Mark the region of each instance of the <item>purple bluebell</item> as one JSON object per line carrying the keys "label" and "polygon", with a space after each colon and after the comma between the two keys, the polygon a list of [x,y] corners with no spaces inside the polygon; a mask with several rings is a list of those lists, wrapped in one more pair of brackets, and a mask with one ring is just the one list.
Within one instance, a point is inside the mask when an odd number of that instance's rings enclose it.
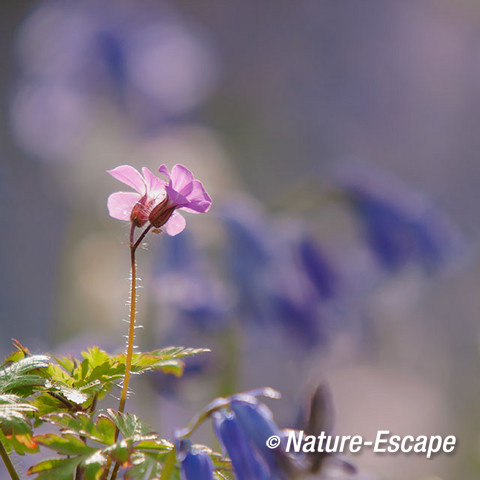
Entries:
{"label": "purple bluebell", "polygon": [[227,235],[227,243],[226,254],[229,273],[237,292],[238,300],[238,309],[241,315],[248,320],[253,320],[256,324],[268,322],[269,316],[268,307],[265,301],[264,286],[269,283],[269,267],[273,261],[273,253],[275,249],[269,220],[263,215],[259,208],[254,202],[241,200],[224,206],[221,216],[222,223]]}
{"label": "purple bluebell", "polygon": [[242,428],[233,412],[228,412],[222,410],[213,414],[214,427],[218,438],[225,449],[232,462],[236,480],[269,480],[271,477],[267,467],[256,451],[254,446],[245,432]]}
{"label": "purple bluebell", "polygon": [[[280,229],[252,202],[238,202],[226,206],[222,216],[223,224],[228,236],[226,253],[230,268],[231,279],[238,296],[237,308],[242,319],[250,320],[254,325],[281,325],[290,339],[295,339],[299,344],[310,347],[316,345],[324,338],[319,307],[319,302],[322,298],[314,281],[320,282],[317,270],[315,279],[308,277],[304,262],[305,252],[288,240],[284,234],[290,227],[289,222]],[[323,296],[333,292],[333,285],[326,285],[327,278],[321,287]],[[323,265],[318,260],[313,268],[320,269]],[[309,250],[310,257],[314,254]]]}
{"label": "purple bluebell", "polygon": [[231,398],[230,406],[235,415],[238,422],[270,469],[274,478],[283,479],[288,478],[293,468],[292,462],[286,453],[282,444],[273,449],[267,447],[267,440],[274,435],[280,439],[284,438],[283,434],[275,423],[271,411],[263,404],[258,402],[254,397],[247,395],[236,395]]}
{"label": "purple bluebell", "polygon": [[434,271],[446,264],[459,254],[464,246],[461,234],[444,213],[434,206],[429,199],[401,183],[390,175],[363,164],[355,164],[343,168],[338,176],[338,183],[345,192],[360,220],[368,243],[375,256],[386,269],[395,271],[410,263],[418,263],[428,272]]}
{"label": "purple bluebell", "polygon": [[204,451],[192,445],[189,440],[181,440],[179,443],[177,456],[181,462],[180,471],[182,480],[214,480],[214,470],[213,463],[209,455]]}
{"label": "purple bluebell", "polygon": [[340,288],[340,280],[339,275],[335,270],[332,264],[329,260],[326,254],[314,239],[306,233],[302,233],[300,237],[295,242],[294,246],[296,256],[300,265],[303,270],[318,294],[323,299],[329,299],[334,298],[339,292]]}
{"label": "purple bluebell", "polygon": [[230,307],[230,302],[226,291],[209,267],[208,263],[202,252],[195,243],[195,239],[190,232],[185,231],[180,235],[173,237],[164,237],[159,248],[157,257],[154,264],[154,289],[156,297],[163,306],[169,308],[176,321],[179,329],[184,329],[186,323],[196,330],[209,330],[217,328],[225,323]]}

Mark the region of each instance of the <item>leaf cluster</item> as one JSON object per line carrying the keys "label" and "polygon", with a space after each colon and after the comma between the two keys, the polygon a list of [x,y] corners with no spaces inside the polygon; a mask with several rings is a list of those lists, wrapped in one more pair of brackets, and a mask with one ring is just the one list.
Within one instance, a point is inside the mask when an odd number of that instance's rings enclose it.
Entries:
{"label": "leaf cluster", "polygon": [[[143,479],[161,480],[180,479],[174,444],[158,436],[135,415],[117,412],[113,410],[97,411],[98,403],[111,389],[122,381],[125,373],[126,355],[111,355],[95,346],[81,353],[81,358],[34,355],[17,343],[17,349],[0,367],[0,442],[8,452],[14,451],[19,454],[33,453],[44,447],[55,454],[55,458],[44,460],[29,468],[27,473],[39,480],[65,480],[69,479],[94,480],[106,480],[113,468],[122,469],[122,478],[129,480]],[[131,371],[138,374],[153,370],[181,376],[185,366],[183,358],[209,350],[178,347],[170,347],[150,352],[134,353]],[[229,478],[230,463],[220,455],[203,446],[198,446],[210,455],[217,469],[217,478]],[[34,428],[43,424],[48,433],[34,434]]]}

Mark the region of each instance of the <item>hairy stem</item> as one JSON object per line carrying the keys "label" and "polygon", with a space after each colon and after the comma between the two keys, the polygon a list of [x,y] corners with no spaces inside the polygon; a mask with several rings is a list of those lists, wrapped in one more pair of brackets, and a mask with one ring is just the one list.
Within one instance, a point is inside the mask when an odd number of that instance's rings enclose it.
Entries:
{"label": "hairy stem", "polygon": [[125,374],[123,384],[118,411],[124,413],[130,378],[134,344],[135,333],[136,305],[137,296],[136,291],[136,279],[136,260],[135,256],[138,248],[141,244],[146,235],[151,230],[152,224],[148,225],[136,241],[134,243],[134,234],[135,226],[132,224],[130,235],[130,255],[131,267],[130,290],[130,303],[129,326],[127,346]]}
{"label": "hairy stem", "polygon": [[0,455],[9,473],[12,480],[20,480],[18,475],[12,462],[2,442],[0,440]]}
{"label": "hairy stem", "polygon": [[[136,252],[145,237],[152,227],[150,223],[145,229],[135,242],[134,238],[135,230],[135,226],[132,222],[130,233],[130,260],[131,264],[130,293],[130,301],[129,324],[126,357],[126,364],[122,390],[119,403],[118,412],[122,414],[125,410],[125,406],[127,398],[130,379],[135,336],[136,307],[137,295],[136,291],[137,287],[136,266]],[[120,466],[117,462],[111,474],[110,480],[115,480]],[[115,441],[118,439],[119,431],[117,427],[115,435]],[[107,465],[106,472],[110,470],[111,462],[110,460]]]}
{"label": "hairy stem", "polygon": [[136,261],[135,257],[136,249],[135,245],[131,243],[130,250],[131,267],[130,290],[130,304],[129,325],[127,347],[125,372],[122,390],[118,410],[120,413],[124,413],[127,396],[131,372],[130,373],[131,368],[133,352],[135,332],[136,306]]}

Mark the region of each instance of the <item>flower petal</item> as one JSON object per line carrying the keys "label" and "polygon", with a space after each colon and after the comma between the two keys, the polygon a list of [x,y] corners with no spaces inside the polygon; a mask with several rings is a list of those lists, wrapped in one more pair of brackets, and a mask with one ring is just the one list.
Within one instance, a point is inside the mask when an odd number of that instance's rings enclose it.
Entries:
{"label": "flower petal", "polygon": [[201,182],[197,180],[192,182],[192,190],[188,197],[189,202],[187,207],[184,207],[184,210],[190,213],[204,213],[208,211],[213,201],[204,188]]}
{"label": "flower petal", "polygon": [[174,189],[169,185],[168,184],[165,188],[166,193],[168,197],[169,205],[173,205],[177,208],[185,207],[185,206],[189,205],[189,199]]}
{"label": "flower petal", "polygon": [[159,168],[158,170],[160,174],[165,175],[169,180],[170,182],[171,176],[168,167],[164,164],[162,164]]}
{"label": "flower petal", "polygon": [[108,198],[107,202],[107,206],[110,216],[116,219],[127,221],[130,221],[131,212],[135,204],[141,199],[141,195],[139,193],[131,192],[116,192],[111,194]]}
{"label": "flower petal", "polygon": [[166,233],[171,236],[175,236],[183,231],[186,225],[186,222],[183,216],[176,212],[174,212],[170,218],[163,227]]}
{"label": "flower petal", "polygon": [[180,164],[173,165],[171,176],[171,184],[174,189],[178,192],[185,196],[187,196],[192,190],[192,186],[190,185],[194,179],[192,172],[184,166]]}
{"label": "flower petal", "polygon": [[232,462],[233,469],[237,480],[267,480],[272,478],[269,473],[265,465],[259,457],[247,435],[238,422],[233,412],[220,411],[213,414],[215,432],[221,443],[225,448]]}
{"label": "flower petal", "polygon": [[211,458],[206,452],[192,448],[192,450],[187,453],[181,463],[181,476],[182,480],[213,480],[214,478],[213,474],[214,468]]}
{"label": "flower petal", "polygon": [[106,171],[116,179],[135,189],[139,193],[143,196],[146,192],[146,186],[145,181],[140,173],[133,167],[129,165],[122,165],[110,170]]}
{"label": "flower petal", "polygon": [[146,186],[146,190],[150,199],[158,199],[165,191],[164,187],[165,187],[166,182],[155,175],[146,167],[142,167],[142,173],[144,177]]}

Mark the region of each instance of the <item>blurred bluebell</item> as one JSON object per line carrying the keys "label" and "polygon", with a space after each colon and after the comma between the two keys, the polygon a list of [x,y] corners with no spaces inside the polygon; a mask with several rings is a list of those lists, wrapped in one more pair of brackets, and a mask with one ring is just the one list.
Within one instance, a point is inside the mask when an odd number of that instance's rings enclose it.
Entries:
{"label": "blurred bluebell", "polygon": [[339,289],[339,279],[333,267],[319,248],[306,232],[295,223],[288,221],[281,225],[276,225],[254,202],[238,201],[227,205],[223,208],[221,218],[227,235],[226,250],[227,263],[232,283],[237,294],[237,308],[241,318],[248,320],[256,325],[281,325],[288,337],[305,346],[314,346],[324,339],[322,320],[321,304],[335,296]]}
{"label": "blurred bluebell", "polygon": [[74,147],[79,145],[101,110],[121,112],[138,132],[157,132],[164,124],[183,117],[204,101],[213,88],[216,77],[216,62],[210,45],[203,31],[197,26],[183,19],[173,6],[167,3],[104,0],[73,2],[46,0],[25,21],[18,35],[17,50],[23,76],[12,109],[12,124],[20,144],[26,149],[48,160],[68,157]]}
{"label": "blurred bluebell", "polygon": [[233,469],[237,480],[269,480],[271,477],[265,464],[257,454],[249,438],[240,425],[234,413],[222,410],[213,414],[214,427],[218,438],[225,449],[232,462]]}
{"label": "blurred bluebell", "polygon": [[341,288],[339,275],[325,253],[317,242],[303,230],[296,240],[294,246],[297,260],[319,295],[324,299],[330,299],[336,296]]}
{"label": "blurred bluebell", "polygon": [[263,214],[258,206],[252,201],[241,200],[230,202],[221,209],[221,220],[227,236],[226,261],[229,275],[234,285],[237,296],[237,310],[244,319],[253,320],[256,324],[268,322],[270,313],[265,301],[264,286],[269,283],[269,267],[274,260],[274,254],[275,246],[269,219]]}
{"label": "blurred bluebell", "polygon": [[214,480],[214,470],[213,463],[209,455],[204,451],[192,445],[188,439],[181,439],[177,444],[177,457],[181,463],[180,471],[182,480]]}
{"label": "blurred bluebell", "polygon": [[429,199],[405,185],[390,175],[369,165],[361,163],[342,165],[337,174],[337,183],[345,192],[360,220],[367,240],[374,254],[385,268],[391,271],[395,271],[410,263],[418,263],[428,272],[432,272],[447,264],[461,253],[465,246],[463,238],[458,229],[441,210],[435,207]]}
{"label": "blurred bluebell", "polygon": [[197,330],[211,330],[223,325],[229,312],[230,304],[227,291],[209,268],[209,264],[204,256],[195,243],[195,239],[191,233],[185,231],[180,235],[173,237],[163,236],[154,260],[153,285],[155,296],[161,305],[169,310],[179,328],[191,327]]}

